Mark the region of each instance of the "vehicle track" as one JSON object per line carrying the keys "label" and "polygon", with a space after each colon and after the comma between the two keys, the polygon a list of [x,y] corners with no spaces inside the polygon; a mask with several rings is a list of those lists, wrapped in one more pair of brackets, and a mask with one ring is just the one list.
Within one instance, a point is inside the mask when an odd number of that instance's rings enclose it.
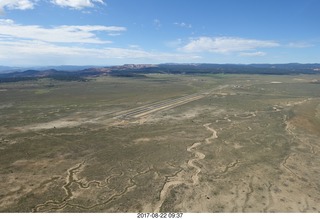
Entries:
{"label": "vehicle track", "polygon": [[154,112],[179,106],[196,100],[200,99],[204,97],[204,95],[196,95],[192,94],[194,95],[189,95],[189,96],[171,100],[167,100],[159,102],[144,106],[129,110],[124,112],[120,112],[119,115],[117,115],[113,118],[122,119],[138,118],[143,116]]}
{"label": "vehicle track", "polygon": [[158,111],[162,110],[166,110],[177,107],[178,106],[183,105],[190,102],[200,99],[204,97],[203,95],[199,96],[193,97],[192,98],[185,100],[175,102],[171,104],[167,104],[154,109],[149,110],[138,114],[133,115],[134,118],[139,118],[152,113]]}
{"label": "vehicle track", "polygon": [[220,91],[225,88],[229,86],[230,85],[222,85],[224,86],[219,86],[215,88],[208,91],[204,92],[197,93],[173,99],[165,100],[160,101],[152,103],[132,109],[126,110],[119,112],[113,114],[113,118],[116,119],[126,119],[139,118],[157,111],[170,109],[190,102],[195,101],[211,94],[213,91],[220,90]]}
{"label": "vehicle track", "polygon": [[186,99],[196,95],[198,94],[191,94],[193,95],[189,95],[173,99],[168,99],[155,102],[145,105],[131,109],[126,110],[115,113],[114,112],[114,116],[118,116],[120,117],[126,114],[130,114],[129,113],[141,110],[144,110],[146,108],[156,107],[163,104],[166,104],[180,100]]}

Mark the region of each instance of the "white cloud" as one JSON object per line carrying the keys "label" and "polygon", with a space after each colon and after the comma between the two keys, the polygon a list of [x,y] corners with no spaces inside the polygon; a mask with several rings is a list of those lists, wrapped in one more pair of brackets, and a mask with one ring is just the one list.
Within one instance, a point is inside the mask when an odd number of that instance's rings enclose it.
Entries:
{"label": "white cloud", "polygon": [[20,25],[9,19],[0,19],[0,39],[6,37],[6,38],[10,37],[16,39],[24,39],[37,40],[47,42],[73,43],[110,43],[110,41],[102,40],[96,36],[95,32],[106,32],[107,34],[118,33],[125,31],[126,29],[125,27],[113,26],[90,25],[76,26],[66,26],[68,25],[54,27],[50,28],[46,28],[36,25]]}
{"label": "white cloud", "polygon": [[243,52],[239,54],[240,56],[249,57],[259,57],[264,56],[267,54],[264,52],[258,51],[256,52]]}
{"label": "white cloud", "polygon": [[14,24],[14,21],[10,19],[0,19],[0,25],[10,25]]}
{"label": "white cloud", "polygon": [[[36,4],[39,0],[0,0],[0,13],[3,13],[5,9],[12,10],[22,10],[33,9]],[[77,9],[81,9],[90,7],[94,7],[96,3],[102,4],[106,3],[102,0],[50,0],[50,3],[57,5],[61,7],[65,7]]]}
{"label": "white cloud", "polygon": [[105,4],[103,0],[51,0],[52,3],[62,7],[68,7],[76,9],[80,9],[88,7],[94,7],[95,2],[96,3]]}
{"label": "white cloud", "polygon": [[166,46],[170,48],[176,48],[182,45],[183,42],[182,39],[179,39],[181,38],[175,40],[169,41],[168,41],[164,43],[165,45]]}
{"label": "white cloud", "polygon": [[154,19],[153,21],[153,25],[157,28],[155,29],[159,29],[162,25],[160,20],[158,19]]}
{"label": "white cloud", "polygon": [[148,62],[146,63],[171,62],[172,60],[181,61],[193,61],[199,59],[198,55],[182,53],[169,53],[152,51],[152,52],[144,50],[137,45],[130,45],[126,48],[112,47],[106,46],[109,41],[97,35],[97,32],[108,35],[121,33],[127,29],[119,26],[83,25],[67,25],[51,27],[45,27],[37,25],[24,25],[18,24],[9,19],[0,19],[0,64],[13,65],[47,65],[70,64],[84,65],[85,64],[98,64],[133,63],[139,63]]}
{"label": "white cloud", "polygon": [[77,46],[62,46],[51,43],[32,40],[22,40],[18,42],[8,41],[0,41],[0,64],[5,63],[8,65],[46,65],[75,64],[79,65],[92,64],[97,64],[102,65],[107,63],[111,64],[115,64],[117,61],[121,63],[131,63],[138,62],[136,63],[151,62],[169,62],[173,60],[180,61],[186,61],[196,60],[200,58],[199,56],[186,54],[179,54],[155,52],[150,52],[137,48],[122,48],[112,47],[88,48]]}
{"label": "white cloud", "polygon": [[14,9],[20,10],[33,9],[35,4],[36,0],[1,0],[0,3],[0,13],[3,13],[5,9],[15,10]]}
{"label": "white cloud", "polygon": [[292,43],[288,43],[287,47],[294,48],[305,48],[312,47],[313,45],[307,42],[290,42]]}
{"label": "white cloud", "polygon": [[227,53],[247,51],[254,50],[258,48],[276,47],[280,45],[277,42],[271,41],[251,39],[240,38],[234,37],[198,37],[200,38],[193,39],[186,45],[179,50],[189,52],[209,52],[226,54]]}
{"label": "white cloud", "polygon": [[174,22],[173,24],[180,27],[188,28],[192,28],[192,25],[190,24],[188,24],[184,22]]}
{"label": "white cloud", "polygon": [[134,44],[130,44],[129,47],[129,48],[134,49],[140,49],[142,48],[138,45]]}

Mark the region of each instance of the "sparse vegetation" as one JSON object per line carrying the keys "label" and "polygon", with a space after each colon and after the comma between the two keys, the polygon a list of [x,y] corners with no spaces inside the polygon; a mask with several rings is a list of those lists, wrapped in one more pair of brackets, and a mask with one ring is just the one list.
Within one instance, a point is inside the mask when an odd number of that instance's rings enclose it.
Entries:
{"label": "sparse vegetation", "polygon": [[139,70],[139,76],[119,77],[86,75],[84,81],[72,76],[70,80],[48,77],[32,80],[0,83],[0,212],[150,212],[155,211],[178,212],[319,212],[320,183],[318,154],[320,150],[320,85],[312,82],[320,79],[320,75],[261,75],[203,74],[199,75],[143,74]]}

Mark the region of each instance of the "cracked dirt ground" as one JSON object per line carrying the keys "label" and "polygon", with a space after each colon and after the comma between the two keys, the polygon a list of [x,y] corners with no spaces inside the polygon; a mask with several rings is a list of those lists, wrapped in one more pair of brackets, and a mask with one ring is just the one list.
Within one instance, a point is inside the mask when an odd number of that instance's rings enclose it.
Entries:
{"label": "cracked dirt ground", "polygon": [[[320,86],[311,82],[320,76],[284,76],[228,75],[198,76],[149,74],[145,79],[101,77],[87,82],[61,82],[45,80],[0,84],[0,183],[0,212],[320,212]],[[39,88],[47,91],[38,93]],[[55,85],[48,88],[47,83]]]}

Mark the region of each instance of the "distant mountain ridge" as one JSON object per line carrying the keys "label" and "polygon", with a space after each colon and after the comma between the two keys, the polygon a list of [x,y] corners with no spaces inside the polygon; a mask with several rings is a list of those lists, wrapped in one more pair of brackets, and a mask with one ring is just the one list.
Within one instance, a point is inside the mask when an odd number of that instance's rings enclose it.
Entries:
{"label": "distant mountain ridge", "polygon": [[20,71],[35,70],[39,70],[37,71],[44,70],[53,69],[57,70],[66,71],[75,71],[82,70],[90,68],[96,67],[98,66],[90,65],[83,66],[69,65],[62,65],[58,66],[43,66],[25,67],[18,67],[4,66],[0,66],[0,74],[3,73],[8,73],[16,71]]}
{"label": "distant mountain ridge", "polygon": [[[36,70],[32,69],[26,70],[15,70],[12,72],[8,72],[0,74],[0,82],[10,82],[28,80],[35,80],[41,78],[50,78],[58,80],[75,81],[83,81],[87,80],[86,77],[92,77],[102,75],[108,75],[118,77],[142,77],[146,74],[153,73],[185,74],[251,74],[277,75],[308,74],[320,74],[320,64],[316,63],[312,64],[301,64],[297,63],[279,64],[222,64],[190,63],[182,64],[168,63],[166,64],[129,64],[105,67],[83,66],[61,66],[53,67],[50,69],[40,69]],[[10,68],[14,69],[16,68],[12,67]]]}

